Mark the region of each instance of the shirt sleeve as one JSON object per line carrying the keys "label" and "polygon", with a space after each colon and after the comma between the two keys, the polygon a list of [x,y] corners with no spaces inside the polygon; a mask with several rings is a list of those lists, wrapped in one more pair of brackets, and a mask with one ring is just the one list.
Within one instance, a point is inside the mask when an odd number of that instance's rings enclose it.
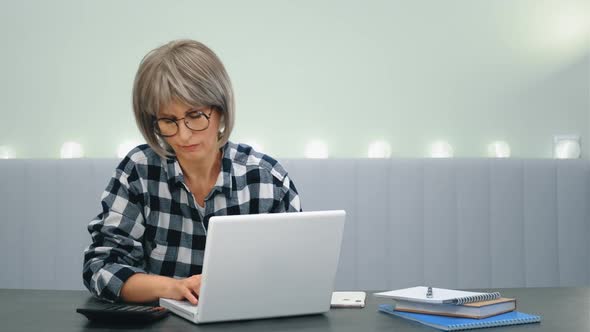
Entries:
{"label": "shirt sleeve", "polygon": [[286,212],[302,212],[300,198],[295,185],[288,175],[285,175],[282,184],[282,196],[277,204],[275,204],[275,209],[271,212],[275,213]]}
{"label": "shirt sleeve", "polygon": [[128,159],[120,164],[101,198],[102,212],[87,225],[92,239],[90,246],[84,251],[83,278],[84,284],[93,295],[102,299],[112,302],[120,300],[120,292],[125,281],[135,273],[145,273],[145,263],[142,244],[141,240],[145,230],[145,222],[141,206],[145,205],[142,192],[138,187],[139,183],[136,169]]}

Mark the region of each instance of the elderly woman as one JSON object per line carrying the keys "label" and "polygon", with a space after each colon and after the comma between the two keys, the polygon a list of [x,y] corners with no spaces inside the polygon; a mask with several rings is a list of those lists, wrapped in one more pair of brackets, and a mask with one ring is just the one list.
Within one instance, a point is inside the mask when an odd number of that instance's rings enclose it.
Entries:
{"label": "elderly woman", "polygon": [[133,89],[133,105],[136,122],[147,144],[136,147],[121,161],[102,196],[102,212],[87,226],[93,241],[84,253],[83,279],[86,286],[95,296],[111,301],[150,302],[161,297],[198,302],[204,251],[209,217],[216,215],[251,214],[301,211],[298,193],[287,173],[277,161],[244,145],[235,144],[229,141],[234,123],[235,113],[232,87],[224,66],[216,55],[202,43],[190,40],[173,41],[150,52],[142,61],[137,72]]}

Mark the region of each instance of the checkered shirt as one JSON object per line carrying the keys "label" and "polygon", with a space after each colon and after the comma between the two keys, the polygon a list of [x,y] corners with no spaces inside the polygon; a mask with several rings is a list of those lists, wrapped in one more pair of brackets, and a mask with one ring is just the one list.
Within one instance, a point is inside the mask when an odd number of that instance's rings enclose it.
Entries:
{"label": "checkered shirt", "polygon": [[222,149],[221,171],[213,188],[205,199],[204,214],[200,212],[191,193],[186,184],[179,164],[176,158],[161,159],[148,145],[141,145],[132,150],[120,163],[101,198],[102,212],[87,225],[93,241],[84,252],[83,279],[85,285],[94,296],[110,301],[118,301],[123,283],[135,273],[147,273],[179,278],[184,278],[201,273],[208,225],[211,216],[288,212],[301,212],[300,200],[294,184],[280,164],[270,157],[255,151],[249,146],[228,142]]}

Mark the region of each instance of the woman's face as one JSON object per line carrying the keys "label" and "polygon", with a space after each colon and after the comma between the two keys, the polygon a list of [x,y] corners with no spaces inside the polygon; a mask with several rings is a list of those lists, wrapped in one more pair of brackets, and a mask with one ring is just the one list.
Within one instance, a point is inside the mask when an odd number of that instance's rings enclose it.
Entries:
{"label": "woman's face", "polygon": [[[178,158],[182,160],[199,162],[210,158],[216,155],[218,151],[218,134],[220,119],[220,113],[213,108],[207,107],[194,108],[178,101],[172,101],[169,105],[160,111],[157,119],[166,118],[176,120],[187,117],[183,120],[177,121],[178,129],[177,133],[173,136],[169,137],[163,137],[166,142],[172,147]],[[192,111],[200,111],[209,117],[209,124],[206,130],[196,131],[189,129],[184,122],[189,119]],[[206,119],[200,118],[204,121]]]}

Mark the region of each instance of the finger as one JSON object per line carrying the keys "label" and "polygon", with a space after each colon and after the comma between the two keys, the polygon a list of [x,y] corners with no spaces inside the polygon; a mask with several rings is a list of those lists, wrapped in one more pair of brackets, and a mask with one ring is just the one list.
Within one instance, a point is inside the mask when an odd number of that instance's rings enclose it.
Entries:
{"label": "finger", "polygon": [[197,298],[190,289],[187,289],[183,294],[184,296],[191,304],[196,305],[198,304],[198,300]]}
{"label": "finger", "polygon": [[200,292],[201,282],[199,281],[190,285],[189,287],[192,292],[197,295],[197,297],[199,296]]}

